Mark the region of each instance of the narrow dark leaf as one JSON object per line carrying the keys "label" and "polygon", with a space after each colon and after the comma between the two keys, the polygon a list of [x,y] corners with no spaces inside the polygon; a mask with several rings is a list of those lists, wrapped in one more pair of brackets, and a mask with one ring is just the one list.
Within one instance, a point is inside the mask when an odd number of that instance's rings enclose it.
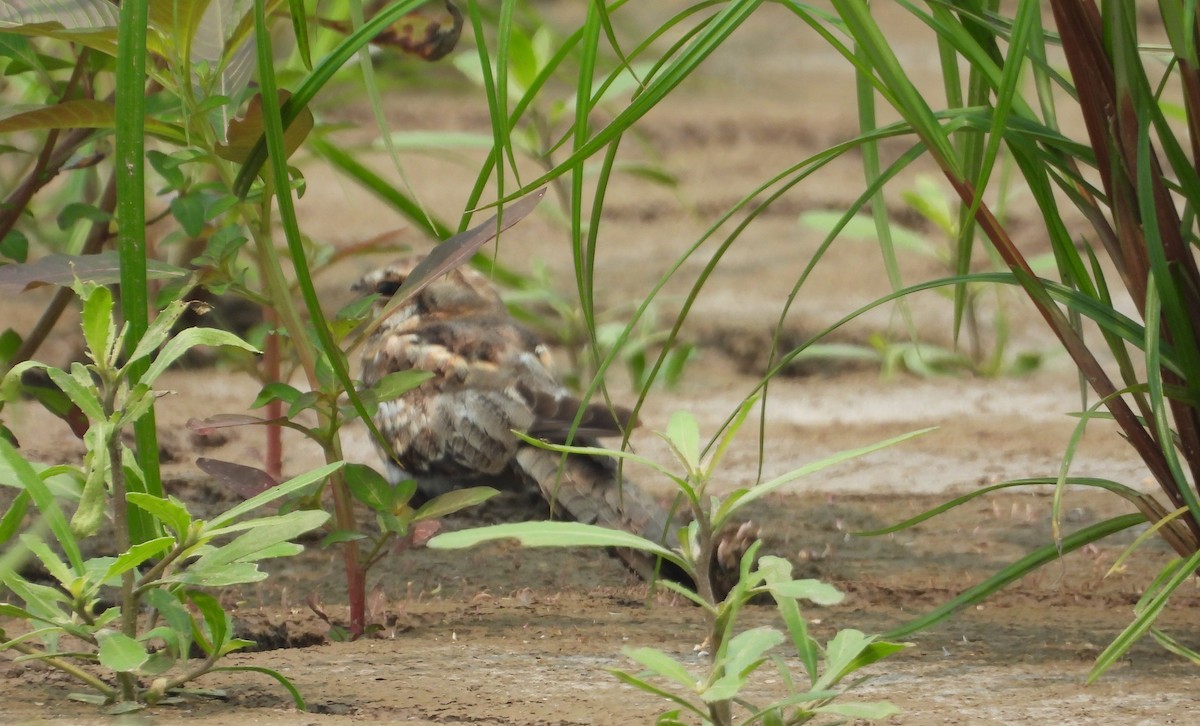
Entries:
{"label": "narrow dark leaf", "polygon": [[478,249],[528,215],[545,195],[546,189],[542,188],[503,209],[502,219],[498,220],[501,215],[494,216],[477,226],[444,241],[434,248],[410,274],[395,293],[382,314],[364,329],[358,341],[364,340],[380,326],[390,313],[434,280],[469,260]]}
{"label": "narrow dark leaf", "polygon": [[282,417],[271,419],[267,419],[244,414],[218,414],[204,419],[189,419],[186,425],[187,429],[201,435],[208,435],[219,429],[252,425],[277,425],[288,422],[286,418]]}
{"label": "narrow dark leaf", "polygon": [[263,470],[254,467],[218,460],[206,458],[198,458],[195,463],[201,470],[213,477],[220,483],[226,485],[243,497],[248,499],[278,485],[277,481]]}
{"label": "narrow dark leaf", "polygon": [[[217,144],[216,152],[221,158],[240,163],[245,162],[263,135],[264,125],[261,97],[257,95],[250,102],[246,112],[241,118],[231,121],[227,129],[227,144]],[[284,130],[284,142],[287,157],[299,147],[313,127],[314,119],[311,110],[306,107],[300,109],[295,118]],[[280,106],[288,101],[291,95],[288,91],[281,89],[277,93]]]}
{"label": "narrow dark leaf", "polygon": [[[76,278],[101,284],[111,284],[120,282],[119,253],[110,251],[94,255],[70,255],[54,254],[43,257],[32,263],[0,266],[0,287],[17,287],[28,289],[48,284],[69,286]],[[147,260],[147,276],[156,279],[186,277],[189,273],[184,269],[153,260]]]}

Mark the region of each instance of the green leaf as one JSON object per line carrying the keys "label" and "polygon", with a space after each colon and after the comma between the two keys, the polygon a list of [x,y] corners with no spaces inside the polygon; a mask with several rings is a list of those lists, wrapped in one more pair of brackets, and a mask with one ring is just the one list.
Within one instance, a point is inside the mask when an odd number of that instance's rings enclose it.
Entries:
{"label": "green leaf", "polygon": [[812,708],[812,712],[834,714],[854,719],[862,719],[879,721],[903,713],[898,707],[886,702],[846,702],[844,703],[831,703]]}
{"label": "green leaf", "polygon": [[256,562],[238,562],[230,564],[201,570],[192,567],[163,578],[161,582],[178,583],[191,586],[217,588],[257,582],[267,579],[268,573],[261,571]]}
{"label": "green leaf", "polygon": [[128,492],[126,496],[128,502],[149,513],[176,533],[177,538],[182,542],[186,537],[192,521],[191,515],[183,504],[177,499],[173,497],[165,498],[152,495],[142,492]]}
{"label": "green leaf", "polygon": [[758,403],[760,396],[754,395],[743,401],[729,423],[725,426],[716,450],[711,453],[704,467],[707,473],[711,475],[719,464],[728,448],[741,428],[753,407]]}
{"label": "green leaf", "polygon": [[412,517],[413,521],[436,519],[479,504],[497,495],[499,491],[490,487],[481,486],[453,490],[440,495],[428,501],[417,510]]}
{"label": "green leaf", "polygon": [[129,672],[137,670],[148,660],[149,655],[141,643],[120,632],[108,629],[103,629],[96,634],[99,662],[105,667],[118,672]]}
{"label": "green leaf", "polygon": [[690,474],[698,474],[700,467],[700,450],[698,425],[694,417],[686,411],[676,411],[671,415],[665,436],[677,457]]}
{"label": "green leaf", "polygon": [[679,555],[654,542],[626,532],[575,522],[538,522],[509,523],[438,534],[428,542],[427,547],[434,549],[461,549],[496,540],[517,539],[525,547],[538,547],[591,546],[632,548],[652,553],[681,566],[685,566]]}
{"label": "green leaf", "polygon": [[49,547],[43,541],[29,534],[23,534],[19,536],[23,545],[36,556],[52,577],[65,587],[75,580],[79,572],[73,570]]}
{"label": "green leaf", "polygon": [[190,566],[191,571],[201,571],[240,561],[252,561],[269,556],[263,553],[278,544],[292,539],[325,523],[329,518],[329,513],[321,510],[301,510],[274,517],[263,518],[250,523],[244,523],[250,530],[229,542],[206,553]]}
{"label": "green leaf", "polygon": [[32,619],[35,617],[26,610],[7,603],[0,602],[0,616],[13,618],[26,619]]}
{"label": "green leaf", "polygon": [[622,653],[655,675],[669,679],[682,686],[689,691],[695,691],[699,682],[683,665],[665,653],[656,649],[647,647],[639,648],[623,648]]}
{"label": "green leaf", "polygon": [[926,628],[948,617],[959,609],[977,602],[1036,569],[1090,543],[1145,522],[1146,515],[1139,513],[1118,516],[1086,527],[1063,538],[1062,543],[1051,543],[1037,549],[978,584],[968,589],[925,615],[910,621],[885,633],[883,637],[892,638],[901,637]]}
{"label": "green leaf", "polygon": [[29,492],[21,489],[0,520],[0,547],[4,546],[20,529],[23,522],[30,498]]}
{"label": "green leaf", "polygon": [[549,443],[514,430],[514,434],[523,441],[538,448],[564,453],[606,457],[629,460],[645,466],[663,475],[682,488],[691,493],[691,488],[686,479],[680,477],[673,471],[653,460],[625,450],[591,446],[572,446]]}
{"label": "green leaf", "polygon": [[345,305],[335,313],[335,319],[353,324],[357,324],[369,316],[372,307],[374,303],[378,298],[374,296],[368,295],[356,299]]}
{"label": "green leaf", "polygon": [[804,579],[770,583],[766,587],[772,594],[793,599],[805,599],[822,606],[829,606],[841,603],[845,595],[832,585],[813,579]]}
{"label": "green leaf", "polygon": [[720,664],[724,666],[726,672],[700,694],[701,698],[708,703],[733,699],[744,685],[749,674],[765,661],[764,654],[784,640],[784,635],[776,629],[764,626],[747,630],[735,636],[728,642],[725,657]]}
{"label": "green leaf", "polygon": [[85,459],[85,479],[76,510],[71,519],[71,527],[74,534],[80,539],[92,536],[98,532],[103,523],[107,509],[110,469],[109,441],[115,429],[108,421],[95,421],[83,436],[88,449]]}
{"label": "green leaf", "polygon": [[0,576],[0,580],[24,605],[24,609],[33,617],[57,625],[70,621],[67,608],[70,604],[70,597],[62,591],[53,587],[29,582],[14,572]]}
{"label": "green leaf", "polygon": [[[11,328],[9,328],[0,333],[0,364],[5,364],[10,360],[19,348],[22,342],[22,336]],[[0,400],[6,400],[3,391],[0,389]]]}
{"label": "green leaf", "polygon": [[[670,701],[695,714],[702,719],[707,719],[707,712],[690,703],[683,698],[660,688],[643,679],[618,669],[607,669],[609,673],[621,681],[638,689]],[[677,722],[668,720],[660,723],[664,726],[670,726]],[[657,726],[660,722],[655,722]]]}
{"label": "green leaf", "polygon": [[855,629],[846,629],[838,632],[826,645],[825,669],[820,679],[813,685],[814,690],[823,690],[834,686],[851,673],[908,647],[908,644],[893,643],[884,641],[877,641],[878,636],[868,636]]}
{"label": "green leaf", "polygon": [[10,229],[0,241],[0,255],[10,260],[21,263],[26,261],[28,253],[28,240],[25,234],[18,230]]}
{"label": "green leaf", "polygon": [[77,572],[83,572],[83,560],[76,540],[50,489],[38,473],[20,454],[6,438],[0,436],[0,465],[7,467],[12,477],[5,477],[6,483],[13,482],[27,491],[54,535],[72,567]]}
{"label": "green leaf", "polygon": [[[178,595],[165,588],[151,588],[144,593],[144,600],[149,606],[154,608],[166,623],[171,635],[163,637],[175,658],[181,659],[189,657],[192,639],[193,620],[184,603],[180,601],[181,591]],[[150,640],[154,631],[150,631],[142,637],[144,642]]]}
{"label": "green leaf", "polygon": [[114,304],[111,291],[105,286],[94,286],[88,293],[84,301],[81,317],[81,321],[85,342],[93,360],[99,365],[106,367],[110,365],[108,357],[112,342],[116,334],[116,327],[112,315]]}
{"label": "green leaf", "polygon": [[366,539],[368,536],[360,532],[345,530],[334,530],[322,538],[318,546],[321,549],[325,549],[335,544],[350,541],[356,541]]}
{"label": "green leaf", "polygon": [[71,202],[64,206],[57,216],[57,223],[60,229],[68,230],[82,219],[96,224],[106,224],[112,219],[112,215],[93,205],[80,202]]}
{"label": "green leaf", "polygon": [[106,418],[99,400],[97,391],[91,386],[86,387],[70,374],[57,368],[47,367],[46,372],[51,379],[92,422],[102,421]]}
{"label": "green leaf", "polygon": [[[306,409],[314,408],[320,400],[320,394],[316,391],[307,391],[300,394],[296,399],[292,401],[285,415],[288,419],[293,419]],[[322,367],[318,365],[319,370]]]}
{"label": "green leaf", "polygon": [[157,150],[148,150],[146,154],[146,159],[150,164],[163,178],[172,189],[181,189],[185,183],[184,173],[179,168],[186,160]]}
{"label": "green leaf", "polygon": [[777,608],[786,627],[794,648],[803,665],[811,685],[816,683],[819,675],[819,659],[820,649],[818,644],[808,633],[807,626],[795,599],[783,597],[775,597]]}
{"label": "green leaf", "polygon": [[[173,328],[189,307],[189,303],[181,300],[175,300],[164,307],[149,325],[135,349],[129,356],[129,362],[137,361],[150,355],[163,344],[172,333]],[[153,381],[142,380],[147,385],[152,385]]]}
{"label": "green leaf", "polygon": [[252,409],[261,407],[273,400],[279,400],[289,404],[293,403],[302,394],[299,390],[292,386],[281,382],[272,382],[263,386],[258,395],[249,407]]}
{"label": "green leaf", "polygon": [[204,592],[192,590],[187,592],[187,596],[200,611],[207,629],[207,638],[204,633],[192,630],[196,640],[207,653],[211,654],[219,651],[226,643],[229,637],[231,626],[229,615],[225,612],[216,598]]}
{"label": "green leaf", "polygon": [[385,478],[372,468],[366,465],[357,463],[350,463],[344,468],[343,473],[347,485],[352,495],[359,501],[366,505],[374,511],[379,512],[391,511],[393,507],[393,487]]}
{"label": "green leaf", "polygon": [[128,551],[119,555],[108,568],[101,582],[106,582],[115,577],[137,567],[147,560],[167,552],[175,542],[174,537],[164,536],[159,538],[132,545]]}
{"label": "green leaf", "polygon": [[120,429],[136,422],[146,415],[157,399],[158,394],[145,384],[138,382],[130,391],[125,402],[124,408],[115,426]]}
{"label": "green leaf", "polygon": [[343,466],[344,462],[339,461],[315,469],[288,480],[241,503],[214,518],[206,528],[206,533],[213,534],[242,516],[274,500],[305,488],[325,478],[330,474]]}
{"label": "green leaf", "polygon": [[409,370],[395,372],[387,375],[380,379],[373,388],[380,403],[397,398],[407,392],[416,388],[425,381],[433,377],[432,372],[424,371]]}
{"label": "green leaf", "polygon": [[259,354],[258,350],[232,333],[212,328],[189,328],[182,331],[168,342],[154,359],[139,381],[152,386],[154,381],[176,360],[192,348],[200,345],[215,346],[231,346]]}
{"label": "green leaf", "polygon": [[170,210],[173,216],[179,223],[185,234],[192,238],[197,238],[201,236],[205,227],[206,215],[203,200],[193,193],[176,197],[170,202]]}
{"label": "green leaf", "polygon": [[[925,236],[892,222],[890,226],[892,241],[897,248],[916,253],[930,259],[940,259],[941,255],[936,247]],[[844,216],[841,212],[821,210],[803,212],[799,217],[799,225],[824,233],[831,232]],[[839,233],[841,236],[858,238],[872,241],[878,239],[878,233],[875,223],[869,215],[856,215],[843,225]],[[912,203],[912,199],[906,196],[906,201]]]}

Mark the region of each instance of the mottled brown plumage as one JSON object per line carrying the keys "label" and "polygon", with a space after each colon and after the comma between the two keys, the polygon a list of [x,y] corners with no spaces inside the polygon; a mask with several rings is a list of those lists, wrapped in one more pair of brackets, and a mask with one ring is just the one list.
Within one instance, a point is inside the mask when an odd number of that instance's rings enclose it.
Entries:
{"label": "mottled brown plumage", "polygon": [[[551,502],[554,515],[625,530],[671,546],[677,545],[677,527],[663,506],[629,480],[620,481],[615,463],[605,458],[561,455],[525,444],[512,433],[513,429],[554,442],[565,442],[582,403],[558,381],[549,353],[536,335],[513,320],[490,282],[475,270],[459,268],[431,283],[389,317],[369,339],[363,355],[363,379],[370,386],[389,373],[406,370],[425,370],[435,375],[419,387],[379,406],[374,420],[391,448],[383,453],[393,481],[413,476],[426,497],[475,483],[509,482],[539,493]],[[589,447],[597,437],[619,435],[630,422],[629,412],[592,404],[586,407],[571,443]],[[407,258],[364,276],[355,289],[380,293],[380,310],[421,259]],[[620,552],[623,559],[644,577],[653,571],[654,561],[637,552]]]}

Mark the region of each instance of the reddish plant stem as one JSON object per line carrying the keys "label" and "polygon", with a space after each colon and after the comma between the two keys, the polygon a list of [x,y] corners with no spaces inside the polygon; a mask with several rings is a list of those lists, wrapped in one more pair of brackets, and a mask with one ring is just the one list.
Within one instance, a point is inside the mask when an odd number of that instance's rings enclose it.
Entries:
{"label": "reddish plant stem", "polygon": [[[265,445],[266,449],[264,465],[265,471],[276,481],[282,480],[282,426],[265,426]],[[269,333],[264,343],[263,362],[265,381],[281,381],[281,353],[278,333]],[[268,420],[275,420],[283,417],[283,401],[274,398],[266,406],[266,416]],[[276,330],[280,319],[274,309],[268,306],[264,308],[264,317],[269,330]]]}

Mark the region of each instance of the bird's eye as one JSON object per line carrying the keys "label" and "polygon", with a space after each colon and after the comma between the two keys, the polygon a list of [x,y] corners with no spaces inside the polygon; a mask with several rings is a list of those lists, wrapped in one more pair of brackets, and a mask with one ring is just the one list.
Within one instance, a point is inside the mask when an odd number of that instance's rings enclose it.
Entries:
{"label": "bird's eye", "polygon": [[381,296],[390,297],[400,288],[403,283],[403,280],[393,279],[385,279],[377,284],[376,290]]}

